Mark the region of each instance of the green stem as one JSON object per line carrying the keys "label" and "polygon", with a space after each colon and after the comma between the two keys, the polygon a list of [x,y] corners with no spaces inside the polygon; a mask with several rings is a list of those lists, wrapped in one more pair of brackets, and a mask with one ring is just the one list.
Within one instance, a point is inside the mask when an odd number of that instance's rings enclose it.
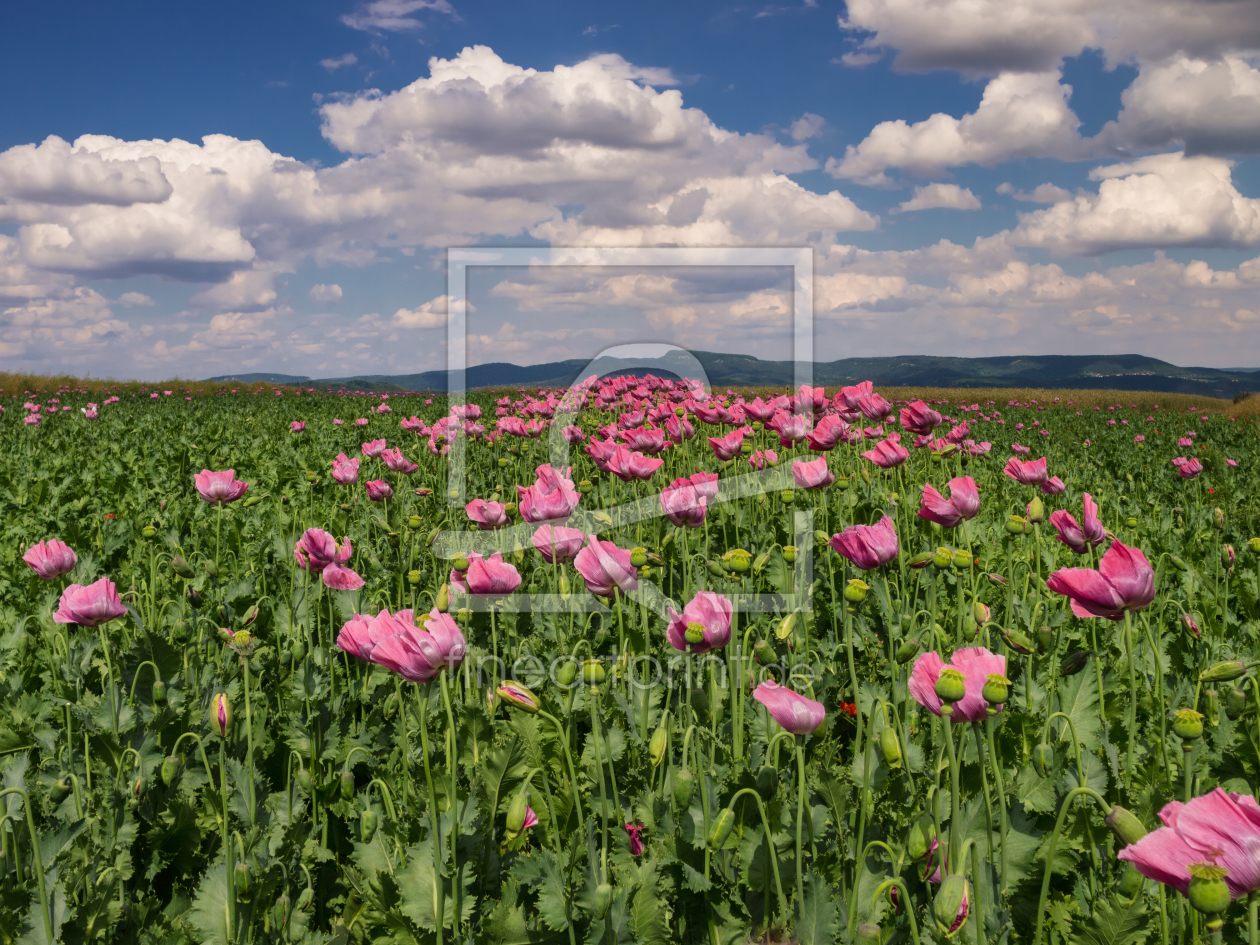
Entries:
{"label": "green stem", "polygon": [[[29,797],[26,791],[18,786],[0,790],[0,798],[15,793],[22,798],[30,837],[41,907],[41,916],[47,941],[51,943],[55,941],[53,931],[40,848]],[[15,854],[15,863],[19,859]]]}
{"label": "green stem", "polygon": [[417,697],[420,703],[420,728],[424,769],[429,794],[431,833],[434,850],[434,901],[438,945],[442,945],[444,932],[445,914],[445,899],[442,872],[444,857],[442,853],[442,842],[437,800],[430,764],[430,754],[427,727],[429,696],[428,690],[417,687]]}
{"label": "green stem", "polygon": [[[761,818],[768,856],[770,860],[778,902],[781,908],[785,907],[787,901],[782,888],[773,836],[762,799],[758,793],[752,788],[742,788],[731,797],[728,807],[733,810],[736,801],[743,795],[748,795],[752,797],[757,805]],[[767,906],[767,926],[770,925],[771,910]]]}
{"label": "green stem", "polygon": [[1082,794],[1094,800],[1108,814],[1112,808],[1099,793],[1088,787],[1079,787],[1068,792],[1060,809],[1054,829],[1051,835],[1046,856],[1046,863],[1037,911],[1033,945],[1040,945],[1042,935],[1045,909],[1058,839],[1068,812],[1076,798]]}

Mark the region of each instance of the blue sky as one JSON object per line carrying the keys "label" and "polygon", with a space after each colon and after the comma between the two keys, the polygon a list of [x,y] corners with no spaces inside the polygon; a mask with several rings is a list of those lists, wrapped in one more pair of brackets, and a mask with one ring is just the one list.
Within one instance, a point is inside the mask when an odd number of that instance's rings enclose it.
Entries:
{"label": "blue sky", "polygon": [[[1139,352],[1186,364],[1229,366],[1260,363],[1260,0],[868,0],[733,4],[466,3],[454,0],[375,0],[365,3],[33,5],[5,13],[6,34],[16,37],[0,67],[0,317],[0,366],[155,378],[256,370],[327,376],[424,370],[444,363],[445,246],[592,245],[810,246],[815,250],[816,356]],[[470,281],[469,362],[589,356],[609,344],[646,340],[788,358],[790,300],[784,274],[591,271],[486,270]]]}

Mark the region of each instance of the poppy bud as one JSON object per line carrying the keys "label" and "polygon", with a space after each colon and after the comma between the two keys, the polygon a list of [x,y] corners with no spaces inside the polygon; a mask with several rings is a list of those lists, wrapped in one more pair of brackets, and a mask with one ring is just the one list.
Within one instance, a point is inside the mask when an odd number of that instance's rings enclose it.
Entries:
{"label": "poppy bud", "polygon": [[1252,553],[1260,555],[1260,537],[1248,539],[1248,548]]}
{"label": "poppy bud", "polygon": [[909,563],[912,568],[919,569],[924,567],[933,562],[936,555],[932,552],[922,552],[915,555],[911,558]]}
{"label": "poppy bud", "polygon": [[352,772],[346,770],[341,773],[339,781],[340,794],[343,799],[350,800],[354,798],[355,794],[355,779]]}
{"label": "poppy bud", "polygon": [[[829,543],[829,536],[823,530],[816,530],[814,536],[817,543],[824,545]],[[1260,544],[1260,539],[1256,539],[1256,543]]]}
{"label": "poppy bud", "polygon": [[72,784],[69,776],[64,776],[53,783],[48,792],[48,797],[51,804],[58,805],[64,801],[69,795],[72,789]]}
{"label": "poppy bud", "polygon": [[758,641],[754,648],[753,654],[756,661],[760,665],[765,666],[773,664],[777,661],[777,655],[772,646],[768,641],[763,639]]}
{"label": "poppy bud", "polygon": [[936,839],[935,823],[932,817],[924,814],[918,817],[911,826],[907,839],[907,851],[912,860],[916,861],[921,860],[928,856]]}
{"label": "poppy bud", "polygon": [[951,549],[943,547],[938,547],[933,555],[932,562],[935,567],[940,568],[945,568],[953,565],[953,553]]}
{"label": "poppy bud", "polygon": [[1219,529],[1223,529],[1225,524],[1225,515],[1222,509],[1216,506],[1213,511],[1213,516],[1212,523],[1215,528]]}
{"label": "poppy bud", "polygon": [[300,662],[305,658],[307,651],[305,640],[300,638],[291,643],[290,650],[294,662]]}
{"label": "poppy bud", "polygon": [[575,660],[571,659],[565,659],[559,666],[556,672],[556,679],[559,686],[566,687],[572,685],[577,673],[577,664]]}
{"label": "poppy bud", "polygon": [[989,573],[987,576],[990,582],[998,586],[1007,586],[1007,581],[1005,577],[1000,574],[994,573]]}
{"label": "poppy bud", "polygon": [[296,778],[297,785],[300,791],[308,796],[313,795],[313,780],[311,774],[306,768],[302,767],[298,772]]}
{"label": "poppy bud", "polygon": [[612,901],[612,887],[606,883],[601,883],[596,888],[594,896],[594,908],[593,910],[594,918],[601,921],[606,918],[610,909]]}
{"label": "poppy bud", "polygon": [[849,602],[856,604],[864,601],[870,588],[871,587],[860,579],[850,579],[843,592],[844,599]]}
{"label": "poppy bud", "polygon": [[673,783],[673,796],[676,807],[680,811],[686,811],[689,807],[694,789],[694,776],[690,769],[684,768],[675,772]]}
{"label": "poppy bud", "polygon": [[757,792],[766,802],[774,797],[777,789],[778,775],[776,770],[771,765],[762,765],[756,775],[755,783]]}
{"label": "poppy bud", "polygon": [[606,673],[601,660],[597,659],[589,659],[583,662],[583,681],[593,686],[603,683],[606,677]]}
{"label": "poppy bud", "polygon": [[663,725],[653,732],[649,745],[649,752],[653,767],[659,767],[664,760],[668,744],[668,729]]}
{"label": "poppy bud", "polygon": [[1203,714],[1193,709],[1185,708],[1173,711],[1173,732],[1180,738],[1187,742],[1201,737],[1203,733]]}
{"label": "poppy bud", "polygon": [[734,822],[734,815],[732,810],[728,807],[721,810],[711,826],[708,841],[710,847],[716,850],[721,848],[733,830]]}
{"label": "poppy bud", "polygon": [[643,567],[647,562],[647,552],[645,548],[641,547],[636,547],[631,550],[630,557],[631,563],[635,568]]}
{"label": "poppy bud", "polygon": [[155,705],[160,705],[165,704],[167,697],[167,689],[166,684],[159,679],[154,682],[152,690],[152,700]]}
{"label": "poppy bud", "polygon": [[919,651],[921,646],[920,640],[915,637],[902,643],[895,652],[895,659],[898,664],[905,664],[915,657]]}
{"label": "poppy bud", "polygon": [[204,569],[207,575],[212,579],[217,579],[219,575],[219,569],[217,564],[215,561],[207,559],[204,563]]}
{"label": "poppy bud", "polygon": [[312,887],[307,886],[299,896],[296,906],[297,911],[308,911],[313,899],[314,894]]}
{"label": "poppy bud", "polygon": [[982,626],[990,621],[991,615],[991,611],[988,606],[979,601],[973,603],[972,614],[973,618],[978,625]]}
{"label": "poppy bud", "polygon": [[377,815],[372,809],[368,808],[363,810],[361,817],[361,838],[363,843],[370,843],[375,835],[378,823]]}
{"label": "poppy bud", "polygon": [[1144,837],[1148,832],[1136,815],[1119,805],[1114,805],[1103,820],[1122,846],[1132,845]]}
{"label": "poppy bud", "polygon": [[1037,774],[1044,778],[1053,770],[1055,763],[1054,751],[1051,745],[1043,742],[1036,745],[1032,753],[1032,764]]}
{"label": "poppy bud", "polygon": [[440,588],[435,603],[435,608],[441,613],[447,613],[449,609],[450,595],[449,586],[447,583],[443,583]]}
{"label": "poppy bud", "polygon": [[706,569],[713,575],[717,577],[725,577],[726,571],[718,561],[714,560],[710,560],[706,562]]}
{"label": "poppy bud", "polygon": [[1040,649],[1050,649],[1054,642],[1054,629],[1046,625],[1042,625],[1035,630],[1034,636]]}
{"label": "poppy bud", "polygon": [[1196,640],[1201,638],[1201,631],[1193,615],[1187,613],[1181,616],[1181,621],[1184,627],[1192,633]]}
{"label": "poppy bud", "polygon": [[248,864],[244,862],[236,863],[234,872],[236,891],[239,896],[244,896],[248,895],[250,886],[250,878]]}
{"label": "poppy bud", "polygon": [[966,692],[965,677],[962,672],[952,667],[942,669],[935,683],[935,693],[943,702],[951,704],[965,698]]}
{"label": "poppy bud", "polygon": [[1185,572],[1189,571],[1189,567],[1183,559],[1175,555],[1170,555],[1169,560],[1179,571]]}
{"label": "poppy bud", "polygon": [[520,833],[528,813],[529,805],[529,792],[527,783],[517,792],[510,803],[506,820],[506,826],[510,835],[515,835]]}
{"label": "poppy bud", "polygon": [[982,698],[987,702],[994,705],[1005,704],[1009,697],[1010,680],[999,674],[989,674],[982,691]]}
{"label": "poppy bud", "polygon": [[510,705],[531,714],[537,713],[540,709],[540,701],[529,689],[519,683],[504,681],[496,689],[497,695],[502,698]]}
{"label": "poppy bud", "polygon": [[1023,655],[1027,655],[1035,651],[1036,647],[1036,643],[1024,634],[1016,630],[1010,629],[1005,629],[1001,635],[1003,640],[1009,648]]}
{"label": "poppy bud", "polygon": [[1131,899],[1137,896],[1141,891],[1145,878],[1131,863],[1127,863],[1125,868],[1117,885],[1118,892],[1126,898]]}
{"label": "poppy bud", "polygon": [[273,927],[281,931],[286,929],[291,911],[292,904],[290,898],[286,893],[282,893],[277,899],[271,910],[271,917]]}
{"label": "poppy bud", "polygon": [[782,553],[785,562],[790,564],[795,562],[798,550],[795,545],[783,546]]}
{"label": "poppy bud", "polygon": [[882,932],[881,927],[876,923],[868,922],[864,922],[857,928],[856,945],[880,945],[882,937]]}
{"label": "poppy bud", "polygon": [[227,695],[223,693],[218,693],[212,697],[209,710],[209,718],[212,730],[221,738],[226,738],[231,731],[232,717],[232,707]]}
{"label": "poppy bud", "polygon": [[1240,688],[1235,687],[1226,692],[1224,700],[1224,709],[1227,716],[1232,720],[1236,720],[1244,713],[1246,706],[1246,693]]}
{"label": "poppy bud", "polygon": [[890,726],[885,726],[880,734],[879,742],[882,755],[888,767],[893,769],[901,767],[902,757],[902,751],[898,737],[894,729]]}
{"label": "poppy bud", "polygon": [[170,562],[172,570],[179,576],[186,579],[193,577],[195,573],[186,560],[181,556],[174,556]]}
{"label": "poppy bud", "polygon": [[1235,561],[1235,552],[1233,546],[1229,544],[1226,544],[1221,547],[1221,556],[1222,564],[1227,567],[1232,567]]}
{"label": "poppy bud", "polygon": [[1205,693],[1207,699],[1206,712],[1206,717],[1210,725],[1215,726],[1219,723],[1219,712],[1220,706],[1218,692],[1215,688],[1208,688]]}
{"label": "poppy bud", "polygon": [[1060,674],[1064,676],[1071,676],[1076,674],[1083,670],[1087,664],[1091,651],[1079,651],[1069,655],[1063,659],[1060,665]]}
{"label": "poppy bud", "polygon": [[1035,524],[1038,524],[1044,521],[1045,516],[1043,503],[1039,496],[1035,496],[1026,506],[1027,520]]}
{"label": "poppy bud", "polygon": [[1192,906],[1200,912],[1210,915],[1214,915],[1225,912],[1231,903],[1231,895],[1225,879],[1227,872],[1226,868],[1210,863],[1194,863],[1187,867],[1191,875],[1188,891],[1188,898]]}
{"label": "poppy bud", "polygon": [[147,794],[149,787],[149,781],[147,777],[140,776],[134,781],[132,787],[132,795],[137,800],[142,800]]}
{"label": "poppy bud", "polygon": [[948,936],[955,934],[965,925],[969,910],[969,890],[967,880],[961,874],[952,874],[944,877],[933,903],[933,915],[940,930]]}

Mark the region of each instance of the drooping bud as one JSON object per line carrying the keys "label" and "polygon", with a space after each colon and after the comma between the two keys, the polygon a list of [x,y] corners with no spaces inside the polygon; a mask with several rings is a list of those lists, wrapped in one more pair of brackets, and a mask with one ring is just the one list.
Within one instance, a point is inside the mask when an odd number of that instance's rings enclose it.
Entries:
{"label": "drooping bud", "polygon": [[1065,677],[1075,675],[1084,669],[1087,664],[1091,651],[1079,651],[1069,655],[1063,659],[1060,665],[1060,674]]}
{"label": "drooping bud", "polygon": [[1244,690],[1238,687],[1234,687],[1226,692],[1224,699],[1224,710],[1227,716],[1232,720],[1236,720],[1241,717],[1246,708],[1246,694]]}
{"label": "drooping bud", "polygon": [[248,864],[245,862],[240,862],[235,865],[234,876],[237,895],[243,897],[248,895],[250,888],[250,876]]}
{"label": "drooping bud", "polygon": [[183,761],[178,755],[171,755],[164,758],[160,768],[160,775],[162,782],[165,786],[169,787],[174,783],[181,773],[183,769]]}
{"label": "drooping bud", "polygon": [[1173,711],[1173,733],[1185,741],[1190,741],[1201,737],[1203,733],[1203,714],[1193,709],[1185,708]]}
{"label": "drooping bud", "polygon": [[653,767],[659,767],[664,760],[668,744],[668,730],[665,725],[661,725],[653,734],[649,744],[649,752]]}
{"label": "drooping bud", "polygon": [[1117,884],[1117,891],[1127,899],[1134,899],[1141,891],[1145,878],[1131,863],[1127,863]]}
{"label": "drooping bud", "polygon": [[1039,649],[1051,649],[1054,643],[1055,630],[1051,627],[1043,624],[1034,631],[1034,636],[1037,642]]}
{"label": "drooping bud", "polygon": [[1221,508],[1217,507],[1213,509],[1212,525],[1217,529],[1223,529],[1225,525],[1225,514]]}
{"label": "drooping bud", "polygon": [[64,776],[53,783],[48,792],[48,797],[51,804],[58,805],[64,801],[69,795],[72,789],[72,783],[69,776]]}
{"label": "drooping bud", "polygon": [[1054,767],[1055,759],[1053,748],[1047,743],[1042,742],[1035,746],[1032,753],[1032,762],[1035,772],[1042,777],[1048,777]]}
{"label": "drooping bud", "polygon": [[969,888],[966,880],[961,874],[953,874],[944,877],[933,903],[933,916],[940,931],[947,937],[952,937],[965,925],[969,912]]}
{"label": "drooping bud", "polygon": [[881,752],[888,767],[894,769],[901,767],[902,759],[902,752],[899,739],[895,730],[890,726],[885,726],[880,734],[879,741]]}
{"label": "drooping bud", "polygon": [[350,800],[354,798],[355,794],[355,778],[351,771],[346,770],[341,773],[339,780],[339,789],[341,797],[346,800]]}
{"label": "drooping bud", "polygon": [[941,670],[935,684],[935,693],[943,702],[952,704],[964,698],[966,694],[965,676],[962,672],[955,668],[948,666]]}
{"label": "drooping bud", "polygon": [[147,795],[149,787],[149,781],[147,777],[140,776],[134,781],[132,787],[132,795],[137,800],[142,800]]}
{"label": "drooping bud", "polygon": [[612,887],[606,883],[601,883],[596,888],[594,896],[594,908],[593,910],[594,918],[601,921],[606,918],[611,907],[613,895]]}
{"label": "drooping bud", "polygon": [[868,921],[859,925],[856,936],[856,945],[880,945],[882,938],[882,931],[880,925]]}
{"label": "drooping bud", "polygon": [[447,613],[449,609],[450,595],[449,586],[447,583],[443,583],[440,588],[435,603],[435,608],[441,613]]}
{"label": "drooping bud", "polygon": [[988,606],[979,601],[973,603],[972,615],[977,625],[982,626],[989,622],[991,618],[991,611]]}
{"label": "drooping bud", "polygon": [[912,638],[901,643],[895,653],[895,659],[898,664],[905,664],[915,657],[921,648],[921,644],[919,638]]}
{"label": "drooping bud", "polygon": [[578,666],[577,662],[571,658],[566,658],[559,666],[556,671],[556,680],[558,685],[566,688],[572,685],[576,678]]}
{"label": "drooping bud", "polygon": [[312,777],[309,771],[305,767],[301,767],[296,776],[296,782],[299,789],[302,793],[308,796],[312,795],[314,790]]}
{"label": "drooping bud", "polygon": [[767,640],[763,639],[757,642],[754,647],[753,654],[756,661],[759,665],[764,666],[770,665],[776,663],[777,659],[777,655],[772,645]]}
{"label": "drooping bud", "polygon": [[721,849],[733,830],[735,820],[733,811],[728,807],[721,810],[711,826],[708,841],[710,847],[715,850]]}
{"label": "drooping bud", "polygon": [[529,795],[528,784],[525,784],[514,796],[509,806],[506,821],[506,826],[510,835],[514,836],[520,833],[528,813],[529,805]]}
{"label": "drooping bud", "polygon": [[761,766],[756,775],[755,783],[757,792],[766,802],[774,797],[777,790],[778,778],[778,772],[769,764]]}
{"label": "drooping bud", "polygon": [[690,769],[684,768],[675,772],[673,783],[673,796],[676,808],[680,811],[684,811],[689,808],[694,789],[694,776]]}
{"label": "drooping bud", "polygon": [[1189,571],[1189,566],[1183,559],[1176,555],[1170,555],[1169,558],[1170,562],[1180,571],[1185,572]]}
{"label": "drooping bud", "polygon": [[166,703],[167,697],[167,685],[159,679],[154,682],[152,689],[152,700],[155,705],[162,705]]}
{"label": "drooping bud", "polygon": [[1137,842],[1145,836],[1148,832],[1136,815],[1123,807],[1115,804],[1110,810],[1104,819],[1105,824],[1112,832],[1122,846],[1128,846]]}
{"label": "drooping bud", "polygon": [[1224,544],[1221,548],[1221,556],[1222,564],[1228,568],[1232,568],[1235,562],[1235,550],[1231,544]]}
{"label": "drooping bud", "polygon": [[1004,587],[1007,586],[1007,580],[1003,575],[996,573],[989,573],[987,576],[990,582],[995,585]]}
{"label": "drooping bud", "polygon": [[1035,651],[1036,647],[1035,642],[1024,634],[1015,629],[1008,629],[1003,631],[1001,635],[1003,640],[1009,648],[1023,655],[1027,655]]}
{"label": "drooping bud", "polygon": [[192,578],[195,572],[182,556],[173,556],[170,563],[172,569],[179,577],[187,579]]}
{"label": "drooping bud", "polygon": [[935,552],[920,552],[912,557],[909,563],[912,568],[916,569],[920,569],[935,561]]}
{"label": "drooping bud", "polygon": [[1189,865],[1188,869],[1191,875],[1188,891],[1188,899],[1193,907],[1204,914],[1213,915],[1225,912],[1230,905],[1231,897],[1225,878],[1228,872],[1226,868],[1212,863],[1198,863]]}
{"label": "drooping bud", "polygon": [[913,861],[921,860],[928,856],[936,839],[936,831],[934,819],[926,814],[921,814],[912,824],[907,837],[907,852]]}
{"label": "drooping bud", "polygon": [[1223,682],[1236,680],[1246,673],[1246,664],[1242,661],[1235,660],[1216,663],[1201,672],[1198,679],[1202,682]]}
{"label": "drooping bud", "polygon": [[368,808],[363,810],[361,817],[361,841],[366,844],[371,842],[376,832],[378,824],[378,819],[376,813],[372,809]]}
{"label": "drooping bud", "polygon": [[530,714],[536,714],[540,709],[541,705],[539,699],[526,687],[513,681],[503,681],[496,689],[497,694],[510,705]]}
{"label": "drooping bud", "polygon": [[225,693],[218,693],[212,697],[208,714],[211,727],[215,734],[222,738],[226,738],[231,730],[232,719],[233,715],[230,701]]}

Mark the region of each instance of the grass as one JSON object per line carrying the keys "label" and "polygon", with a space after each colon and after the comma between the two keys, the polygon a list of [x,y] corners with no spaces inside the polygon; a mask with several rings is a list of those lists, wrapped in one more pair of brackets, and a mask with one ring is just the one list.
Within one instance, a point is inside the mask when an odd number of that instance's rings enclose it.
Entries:
{"label": "grass", "polygon": [[120,380],[77,377],[73,375],[45,375],[10,372],[0,372],[0,396],[26,396],[27,392],[44,394],[77,392],[95,396],[123,395],[142,391],[170,390],[182,393],[213,393],[220,390],[233,389],[242,391],[271,390],[284,386],[264,383],[238,384],[202,382],[189,379],[177,378],[155,381]]}

